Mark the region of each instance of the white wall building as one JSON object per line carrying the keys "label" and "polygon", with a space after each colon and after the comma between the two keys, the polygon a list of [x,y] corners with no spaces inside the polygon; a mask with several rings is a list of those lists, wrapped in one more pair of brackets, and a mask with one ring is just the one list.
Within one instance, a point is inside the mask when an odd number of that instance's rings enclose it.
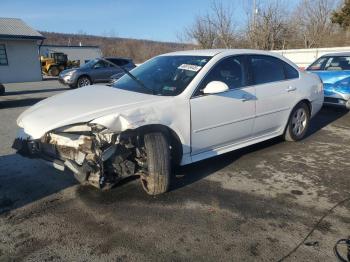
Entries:
{"label": "white wall building", "polygon": [[44,38],[41,34],[25,24],[22,20],[13,18],[0,18],[0,83],[22,82],[33,81],[38,81],[42,80],[38,49],[38,45]]}
{"label": "white wall building", "polygon": [[68,57],[69,60],[79,60],[80,64],[81,65],[85,64],[89,60],[97,58],[102,57],[102,53],[101,49],[97,46],[74,46],[52,45],[42,45],[40,48],[40,55],[46,56],[49,57],[51,52],[60,52],[65,53]]}
{"label": "white wall building", "polygon": [[350,52],[350,47],[336,47],[332,48],[320,48],[300,49],[278,50],[276,50],[272,51],[280,54],[284,56],[296,64],[301,68],[304,68],[308,66],[318,58],[326,54],[331,53],[346,52]]}

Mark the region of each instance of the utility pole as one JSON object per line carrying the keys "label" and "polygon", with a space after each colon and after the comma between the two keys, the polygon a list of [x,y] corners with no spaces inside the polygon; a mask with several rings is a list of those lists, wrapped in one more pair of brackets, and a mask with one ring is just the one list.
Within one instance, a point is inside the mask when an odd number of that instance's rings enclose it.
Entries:
{"label": "utility pole", "polygon": [[257,5],[256,0],[253,0],[252,5],[252,24],[254,29],[256,25],[256,16],[258,13]]}

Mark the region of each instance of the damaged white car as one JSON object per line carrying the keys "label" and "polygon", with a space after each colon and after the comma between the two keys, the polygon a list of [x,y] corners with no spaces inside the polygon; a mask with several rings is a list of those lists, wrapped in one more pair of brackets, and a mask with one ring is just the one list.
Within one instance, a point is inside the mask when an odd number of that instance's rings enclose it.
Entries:
{"label": "damaged white car", "polygon": [[153,195],[166,192],[169,188],[172,165],[185,165],[282,135],[289,141],[297,141],[305,136],[310,120],[320,109],[323,103],[323,85],[319,78],[315,75],[299,71],[296,65],[276,54],[262,51],[244,50],[198,50],[166,54],[153,58],[127,73],[112,86],[91,86],[65,92],[42,101],[27,110],[18,118],[17,122],[20,128],[13,146],[20,154],[27,157],[44,159],[60,170],[70,169],[81,183],[87,183],[102,189],[109,188],[125,177],[139,175],[143,187],[147,193]]}

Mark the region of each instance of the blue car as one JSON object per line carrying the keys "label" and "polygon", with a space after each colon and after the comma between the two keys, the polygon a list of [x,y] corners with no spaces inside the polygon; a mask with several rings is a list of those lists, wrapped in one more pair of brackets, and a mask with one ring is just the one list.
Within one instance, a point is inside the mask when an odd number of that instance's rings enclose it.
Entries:
{"label": "blue car", "polygon": [[321,57],[309,66],[306,70],[316,74],[320,77],[324,84],[324,104],[339,106],[350,110],[350,52],[346,53],[340,53],[328,54]]}

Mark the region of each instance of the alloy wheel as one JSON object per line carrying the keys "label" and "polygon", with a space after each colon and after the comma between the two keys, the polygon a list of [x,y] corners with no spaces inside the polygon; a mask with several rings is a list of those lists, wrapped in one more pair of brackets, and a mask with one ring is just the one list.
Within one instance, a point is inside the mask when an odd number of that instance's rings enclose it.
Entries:
{"label": "alloy wheel", "polygon": [[304,131],[307,125],[307,113],[304,108],[300,108],[294,112],[292,119],[292,130],[294,134],[294,135],[298,136],[302,134]]}
{"label": "alloy wheel", "polygon": [[82,77],[84,78],[80,78],[78,82],[78,87],[81,87],[90,85],[90,80],[86,77]]}

